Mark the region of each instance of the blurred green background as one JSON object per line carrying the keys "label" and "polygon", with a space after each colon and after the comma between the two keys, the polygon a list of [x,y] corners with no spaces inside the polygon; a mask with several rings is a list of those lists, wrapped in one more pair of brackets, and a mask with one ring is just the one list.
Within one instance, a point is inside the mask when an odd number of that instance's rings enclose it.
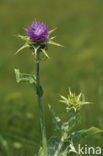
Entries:
{"label": "blurred green background", "polygon": [[[56,0],[18,0],[0,0],[0,156],[33,156],[37,152],[41,142],[41,136],[39,120],[39,114],[36,97],[31,87],[27,84],[17,84],[15,79],[14,68],[19,68],[22,72],[29,73],[35,72],[35,68],[34,59],[29,50],[26,50],[15,56],[14,54],[23,43],[15,36],[18,34],[24,35],[24,27],[31,24],[34,19],[46,22],[50,29],[57,27],[55,34],[57,41],[65,46],[65,48],[61,48],[53,46],[50,46],[48,52],[50,59],[41,63],[41,81],[45,91],[43,101],[46,119],[47,135],[49,137],[58,133],[53,130],[54,126],[51,121],[51,117],[48,110],[48,104],[52,105],[58,116],[65,120],[69,117],[66,113],[64,104],[59,103],[59,95],[67,95],[69,86],[77,95],[81,91],[86,95],[86,101],[92,101],[94,105],[86,106],[81,110],[82,121],[78,128],[88,128],[91,126],[96,126],[103,129],[103,0]],[[86,144],[94,147],[98,146],[103,147],[103,135],[102,134],[91,137],[82,142],[82,144]]]}

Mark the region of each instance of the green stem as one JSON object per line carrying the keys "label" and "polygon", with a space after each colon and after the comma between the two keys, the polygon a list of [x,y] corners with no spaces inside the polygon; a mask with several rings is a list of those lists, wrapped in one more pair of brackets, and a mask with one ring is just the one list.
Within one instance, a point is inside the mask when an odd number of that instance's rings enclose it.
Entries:
{"label": "green stem", "polygon": [[54,152],[54,156],[58,156],[59,153],[63,144],[63,141],[61,140],[55,153]]}
{"label": "green stem", "polygon": [[47,149],[47,142],[46,135],[45,120],[43,110],[43,108],[41,98],[41,92],[40,77],[40,52],[38,49],[36,56],[36,77],[37,85],[36,89],[37,93],[37,97],[39,109],[40,115],[40,121],[42,136],[42,143],[44,152],[44,156],[48,156]]}

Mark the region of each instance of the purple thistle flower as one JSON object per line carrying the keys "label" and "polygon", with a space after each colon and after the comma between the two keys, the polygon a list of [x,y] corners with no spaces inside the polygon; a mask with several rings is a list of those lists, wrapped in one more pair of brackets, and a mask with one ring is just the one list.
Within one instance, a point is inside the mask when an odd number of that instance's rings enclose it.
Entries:
{"label": "purple thistle flower", "polygon": [[31,41],[38,41],[36,40],[45,41],[46,40],[48,36],[48,31],[49,33],[48,28],[44,23],[36,22],[35,23],[33,20],[32,25],[30,25],[30,26],[26,28],[26,32],[29,37]]}

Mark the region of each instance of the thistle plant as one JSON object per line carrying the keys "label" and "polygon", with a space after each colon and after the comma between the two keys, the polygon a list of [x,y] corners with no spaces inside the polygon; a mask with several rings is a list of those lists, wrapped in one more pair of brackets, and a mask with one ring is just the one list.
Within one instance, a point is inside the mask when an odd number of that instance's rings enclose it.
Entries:
{"label": "thistle plant", "polygon": [[61,96],[60,102],[64,103],[66,106],[66,110],[69,115],[69,117],[68,121],[64,122],[58,117],[54,115],[56,114],[50,104],[49,107],[48,105],[54,124],[56,125],[56,129],[60,132],[60,136],[55,136],[49,137],[51,138],[47,140],[46,132],[45,119],[42,102],[43,90],[40,80],[40,64],[42,59],[41,58],[41,54],[44,54],[46,58],[50,58],[49,57],[47,53],[48,45],[50,44],[58,46],[63,47],[62,45],[54,41],[55,37],[50,35],[56,30],[54,29],[50,31],[49,31],[47,26],[44,23],[33,21],[31,25],[26,28],[26,35],[22,36],[23,35],[18,35],[18,37],[25,41],[24,45],[16,52],[16,54],[20,52],[25,48],[29,48],[34,56],[35,67],[36,71],[35,76],[34,74],[30,74],[20,73],[19,69],[15,69],[16,79],[17,82],[28,82],[34,89],[37,96],[38,108],[39,108],[40,116],[40,120],[42,140],[42,145],[39,150],[38,155],[39,156],[67,156],[70,152],[72,147],[77,143],[83,138],[87,136],[94,135],[94,134],[102,132],[103,131],[95,127],[92,127],[88,129],[84,129],[79,131],[75,131],[75,126],[77,126],[80,120],[80,111],[81,107],[85,105],[90,103],[85,101],[82,94],[77,95],[77,96],[70,91],[70,89],[67,97]]}

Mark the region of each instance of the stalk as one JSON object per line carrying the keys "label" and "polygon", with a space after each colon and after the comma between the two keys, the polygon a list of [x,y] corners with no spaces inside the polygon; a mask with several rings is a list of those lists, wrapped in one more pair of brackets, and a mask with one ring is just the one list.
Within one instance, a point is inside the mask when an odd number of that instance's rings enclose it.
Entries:
{"label": "stalk", "polygon": [[42,101],[41,92],[40,77],[40,50],[38,50],[36,56],[36,80],[37,84],[36,88],[37,96],[38,104],[40,116],[40,123],[41,127],[42,139],[42,143],[44,152],[44,156],[48,156],[47,148],[47,144],[46,131],[45,123],[45,119],[43,111]]}
{"label": "stalk", "polygon": [[54,156],[58,156],[59,153],[63,144],[63,143],[62,139],[61,142],[60,142],[58,147],[55,153],[54,152]]}

